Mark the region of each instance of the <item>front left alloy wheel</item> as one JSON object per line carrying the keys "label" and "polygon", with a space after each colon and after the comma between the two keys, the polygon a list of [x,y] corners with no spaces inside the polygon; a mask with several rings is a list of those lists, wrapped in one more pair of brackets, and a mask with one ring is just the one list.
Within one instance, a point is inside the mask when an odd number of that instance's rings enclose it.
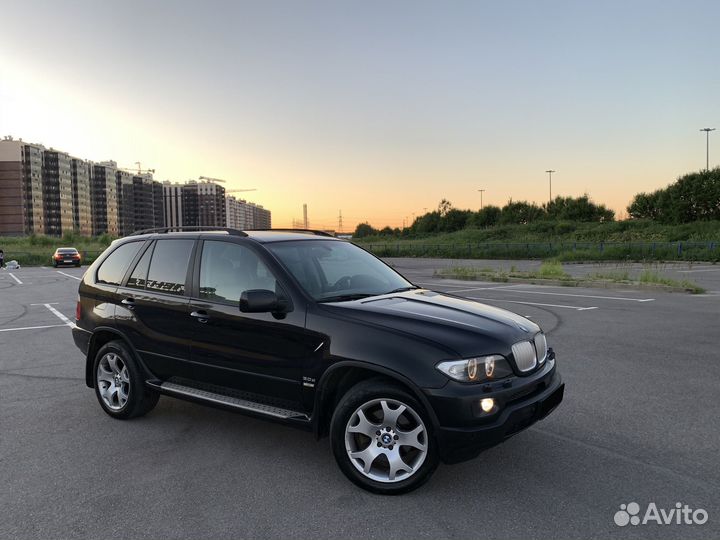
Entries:
{"label": "front left alloy wheel", "polygon": [[381,494],[399,494],[414,490],[428,480],[438,465],[437,449],[432,434],[432,427],[421,404],[400,387],[382,380],[374,379],[359,384],[351,389],[340,401],[331,421],[332,447],[339,466],[349,479],[364,489]]}

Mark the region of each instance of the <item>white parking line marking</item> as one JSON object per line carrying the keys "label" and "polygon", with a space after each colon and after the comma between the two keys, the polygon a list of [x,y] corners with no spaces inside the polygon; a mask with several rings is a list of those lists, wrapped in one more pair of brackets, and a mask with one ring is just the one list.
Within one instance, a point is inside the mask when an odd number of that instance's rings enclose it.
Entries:
{"label": "white parking line marking", "polygon": [[530,302],[526,301],[517,301],[491,298],[473,297],[468,296],[467,298],[473,299],[480,300],[510,303],[516,303],[520,304],[541,306],[550,307],[564,308],[582,311],[598,309],[596,306],[584,307],[565,305],[550,304]]}
{"label": "white parking line marking", "polygon": [[720,268],[707,268],[705,269],[684,270],[678,270],[679,273],[690,273],[703,272],[707,272],[720,271]]}
{"label": "white parking line marking", "polygon": [[469,292],[481,290],[487,290],[506,289],[512,287],[516,287],[519,285],[506,285],[504,286],[479,287],[472,288],[460,289],[453,290],[448,292],[456,293],[465,292]]}
{"label": "white parking line marking", "polygon": [[56,305],[60,302],[54,302],[52,303],[47,303],[49,304],[43,303],[32,303],[29,305],[34,306],[41,306],[52,305]]}
{"label": "white parking line marking", "polygon": [[445,287],[461,288],[465,288],[467,286],[465,285],[447,284],[443,284],[442,281],[444,280],[437,280],[439,281],[431,282],[415,282],[415,284],[422,285],[429,285]]}
{"label": "white parking line marking", "polygon": [[54,308],[49,304],[43,304],[44,306],[61,320],[68,326],[72,328],[75,328],[75,324],[71,321],[64,315]]}
{"label": "white parking line marking", "polygon": [[61,274],[68,277],[78,280],[79,280],[83,279],[63,272],[61,271],[57,271],[57,273]]}
{"label": "white parking line marking", "polygon": [[0,329],[0,333],[1,332],[20,331],[25,330],[42,329],[47,328],[62,327],[67,326],[64,324],[61,324],[57,325],[48,325],[38,326],[26,327],[14,328]]}
{"label": "white parking line marking", "polygon": [[12,273],[7,273],[19,284],[23,284],[23,282]]}
{"label": "white parking line marking", "polygon": [[576,297],[611,300],[641,302],[648,302],[656,300],[652,298],[643,299],[620,297],[616,297],[597,295],[590,295],[566,293],[559,293],[539,291],[534,291],[522,289],[510,289],[505,288],[500,292],[526,293],[533,294],[552,295],[561,296]]}

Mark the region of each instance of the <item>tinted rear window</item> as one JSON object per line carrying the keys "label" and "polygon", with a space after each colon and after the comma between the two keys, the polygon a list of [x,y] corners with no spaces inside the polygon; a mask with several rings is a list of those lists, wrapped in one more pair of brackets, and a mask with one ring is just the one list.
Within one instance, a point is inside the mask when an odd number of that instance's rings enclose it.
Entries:
{"label": "tinted rear window", "polygon": [[75,254],[79,252],[76,249],[72,248],[66,248],[64,249],[59,249],[56,251],[60,254]]}
{"label": "tinted rear window", "polygon": [[138,252],[143,243],[139,241],[135,242],[130,242],[123,244],[118,247],[106,258],[97,271],[97,282],[114,285],[119,285],[130,264]]}
{"label": "tinted rear window", "polygon": [[194,243],[193,239],[170,239],[157,241],[154,249],[145,287],[148,290],[153,290],[172,294],[183,295],[185,291],[185,284],[188,264]]}

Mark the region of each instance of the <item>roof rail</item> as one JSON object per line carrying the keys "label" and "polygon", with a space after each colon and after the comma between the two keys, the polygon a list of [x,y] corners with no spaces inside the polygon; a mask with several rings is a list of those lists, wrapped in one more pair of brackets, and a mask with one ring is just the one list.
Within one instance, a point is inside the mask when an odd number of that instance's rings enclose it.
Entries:
{"label": "roof rail", "polygon": [[288,228],[272,228],[268,229],[244,229],[248,232],[259,231],[267,231],[290,232],[306,234],[311,234],[319,236],[334,237],[335,236],[327,232],[319,230],[306,229]]}
{"label": "roof rail", "polygon": [[132,236],[144,234],[176,232],[211,231],[223,231],[235,236],[248,236],[245,232],[237,229],[224,227],[202,226],[167,226],[169,227],[152,228],[135,231],[129,235]]}

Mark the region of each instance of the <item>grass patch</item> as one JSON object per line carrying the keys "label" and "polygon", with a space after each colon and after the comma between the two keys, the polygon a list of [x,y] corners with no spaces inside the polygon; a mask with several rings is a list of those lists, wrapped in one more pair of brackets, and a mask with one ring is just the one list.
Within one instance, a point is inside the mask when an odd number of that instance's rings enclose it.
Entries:
{"label": "grass patch", "polygon": [[705,289],[692,282],[685,280],[677,280],[663,276],[654,271],[646,268],[639,276],[638,281],[645,284],[652,284],[663,285],[671,287],[682,288],[694,294],[700,294],[705,292]]}
{"label": "grass patch", "polygon": [[641,261],[675,260],[720,261],[720,221],[701,221],[679,225],[665,225],[643,219],[601,223],[581,223],[557,221],[540,221],[522,225],[501,225],[480,229],[469,228],[449,233],[422,234],[409,232],[402,236],[382,235],[352,239],[358,244],[381,257],[423,257],[481,259],[555,259],[561,261]]}
{"label": "grass patch", "polygon": [[548,279],[569,279],[571,276],[565,272],[560,262],[553,260],[543,261],[537,273],[537,277]]}
{"label": "grass patch", "polygon": [[592,273],[582,277],[573,277],[565,272],[560,262],[555,260],[549,260],[543,262],[537,271],[518,272],[513,265],[509,271],[502,269],[466,267],[468,266],[448,267],[434,272],[436,276],[448,278],[497,282],[507,282],[512,278],[529,280],[548,279],[559,281],[561,285],[572,286],[602,282],[622,283],[632,285],[647,284],[678,288],[694,294],[700,294],[706,292],[703,288],[694,283],[687,280],[676,280],[662,275],[652,268],[645,268],[635,280],[627,270],[605,271]]}

